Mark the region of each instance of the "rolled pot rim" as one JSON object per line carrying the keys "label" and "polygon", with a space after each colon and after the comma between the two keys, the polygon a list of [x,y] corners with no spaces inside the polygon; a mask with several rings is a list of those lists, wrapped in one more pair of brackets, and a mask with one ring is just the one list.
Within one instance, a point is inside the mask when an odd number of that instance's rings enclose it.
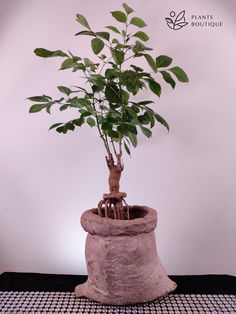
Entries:
{"label": "rolled pot rim", "polygon": [[156,226],[157,222],[157,214],[156,210],[147,206],[133,205],[134,206],[129,206],[130,210],[141,210],[147,213],[142,217],[138,217],[133,219],[127,220],[122,220],[114,219],[106,217],[101,217],[94,212],[96,208],[89,209],[84,212],[81,217],[81,224],[85,231],[92,235],[108,236],[123,235],[134,235],[144,233],[148,233],[154,230]]}

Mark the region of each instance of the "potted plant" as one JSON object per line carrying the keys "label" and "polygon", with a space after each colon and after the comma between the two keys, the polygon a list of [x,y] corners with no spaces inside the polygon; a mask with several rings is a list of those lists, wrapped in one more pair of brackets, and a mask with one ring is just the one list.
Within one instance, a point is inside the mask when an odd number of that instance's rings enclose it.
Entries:
{"label": "potted plant", "polygon": [[[146,45],[150,37],[142,30],[147,26],[144,20],[134,15],[134,10],[123,2],[122,11],[114,11],[110,13],[121,27],[111,25],[107,26],[105,31],[94,31],[90,26],[86,18],[80,14],[76,14],[76,21],[85,28],[78,32],[75,36],[89,36],[91,40],[91,48],[97,61],[60,50],[53,51],[42,48],[35,49],[35,55],[45,58],[58,57],[63,59],[59,70],[69,69],[73,72],[80,72],[85,81],[83,85],[70,87],[62,86],[57,87],[62,94],[57,100],[47,95],[28,97],[34,103],[30,108],[30,113],[38,112],[44,109],[49,113],[52,106],[58,105],[60,111],[75,109],[75,118],[69,121],[53,124],[50,128],[64,134],[86,124],[97,129],[98,135],[106,153],[105,158],[109,173],[109,193],[105,193],[96,208],[85,211],[81,218],[81,224],[88,233],[85,250],[88,273],[88,280],[82,285],[76,287],[75,292],[77,296],[85,296],[100,302],[112,304],[129,304],[149,301],[169,293],[176,288],[176,284],[169,279],[157,255],[154,230],[157,222],[157,215],[155,210],[144,206],[130,206],[125,202],[126,193],[120,191],[120,178],[124,167],[122,159],[123,150],[130,156],[131,146],[136,147],[138,142],[137,137],[141,131],[148,139],[152,137],[152,129],[157,121],[169,130],[168,122],[156,112],[153,101],[148,99],[139,100],[136,96],[145,88],[157,97],[161,96],[161,85],[157,82],[157,78],[169,84],[174,88],[176,84],[175,79],[181,82],[189,82],[186,74],[180,67],[172,66],[172,58],[165,55],[161,55],[155,58],[149,52],[154,50]],[[140,66],[139,61],[142,58],[146,60],[148,71]]]}

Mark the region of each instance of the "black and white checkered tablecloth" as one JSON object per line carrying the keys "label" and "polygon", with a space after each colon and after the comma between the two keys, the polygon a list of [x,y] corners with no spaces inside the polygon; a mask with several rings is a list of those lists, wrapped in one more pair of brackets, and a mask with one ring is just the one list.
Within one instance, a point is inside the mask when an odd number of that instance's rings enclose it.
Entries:
{"label": "black and white checkered tablecloth", "polygon": [[2,291],[0,294],[0,313],[36,313],[40,314],[47,313],[91,313],[110,314],[137,314],[170,313],[188,314],[195,313],[217,313],[222,314],[227,313],[236,314],[236,295],[208,295],[178,294],[172,295],[150,302],[143,304],[128,306],[117,306],[105,305],[83,298],[79,299],[75,297],[73,293],[69,292],[30,292]]}
{"label": "black and white checkered tablecloth", "polygon": [[[31,314],[66,313],[91,314],[95,313],[106,314],[148,314],[161,313],[186,314],[204,313],[211,314],[223,314],[225,313],[236,314],[236,294],[235,277],[226,276],[225,277],[216,276],[212,277],[196,276],[180,276],[181,278],[176,280],[180,288],[175,293],[157,300],[141,304],[121,306],[105,305],[90,300],[85,298],[76,298],[72,291],[79,277],[83,282],[86,276],[55,275],[35,274],[5,273],[0,276],[0,313],[27,313]],[[209,289],[213,289],[211,294]]]}

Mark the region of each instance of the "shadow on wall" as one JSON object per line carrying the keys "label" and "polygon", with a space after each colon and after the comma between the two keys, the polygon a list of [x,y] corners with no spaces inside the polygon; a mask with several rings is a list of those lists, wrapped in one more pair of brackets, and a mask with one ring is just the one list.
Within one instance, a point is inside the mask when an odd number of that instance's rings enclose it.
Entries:
{"label": "shadow on wall", "polygon": [[20,1],[5,1],[3,5],[2,1],[1,0],[0,7],[0,35],[2,32],[3,34],[5,30],[11,23],[11,19],[15,18],[14,17],[14,13],[16,12],[18,16],[20,8],[22,11],[22,2]]}

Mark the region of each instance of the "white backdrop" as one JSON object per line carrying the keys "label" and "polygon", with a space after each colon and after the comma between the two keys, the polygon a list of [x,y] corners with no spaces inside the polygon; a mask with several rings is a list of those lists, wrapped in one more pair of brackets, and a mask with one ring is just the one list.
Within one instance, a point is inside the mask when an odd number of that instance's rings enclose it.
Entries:
{"label": "white backdrop", "polygon": [[[175,64],[185,69],[190,79],[190,84],[177,84],[175,91],[163,84],[163,95],[156,105],[160,113],[166,118],[170,125],[169,133],[161,126],[157,126],[152,141],[139,137],[139,145],[130,158],[125,156],[125,168],[120,189],[128,193],[127,203],[152,206],[158,210],[159,220],[157,230],[158,252],[169,274],[195,274],[218,273],[236,274],[236,254],[235,250],[236,222],[236,172],[235,168],[236,152],[236,102],[235,76],[236,70],[236,5],[235,0],[181,0],[177,1],[129,0],[128,4],[136,9],[136,15],[142,17],[148,24],[147,33],[151,36],[150,45],[156,48],[157,54],[167,54],[174,58]],[[28,115],[29,104],[24,98],[43,93],[56,96],[56,85],[74,86],[79,80],[78,74],[58,70],[59,60],[37,58],[32,51],[37,47],[44,47],[53,50],[59,49],[71,51],[82,56],[92,55],[87,39],[73,36],[82,29],[75,19],[76,12],[85,15],[95,29],[102,30],[103,26],[115,23],[109,12],[120,9],[122,1],[62,0],[0,0],[0,115],[1,119],[0,144],[0,272],[13,271],[85,274],[86,270],[84,255],[85,233],[79,223],[81,213],[88,208],[95,207],[103,193],[107,191],[107,171],[104,159],[105,152],[95,130],[86,127],[64,136],[52,131],[48,132],[48,127],[55,122],[65,121],[71,115],[53,110],[51,116],[45,113]],[[179,12],[186,9],[187,26],[177,31],[168,28],[164,20],[172,10]],[[192,15],[213,15],[215,22],[222,21],[222,27],[191,27]]]}

